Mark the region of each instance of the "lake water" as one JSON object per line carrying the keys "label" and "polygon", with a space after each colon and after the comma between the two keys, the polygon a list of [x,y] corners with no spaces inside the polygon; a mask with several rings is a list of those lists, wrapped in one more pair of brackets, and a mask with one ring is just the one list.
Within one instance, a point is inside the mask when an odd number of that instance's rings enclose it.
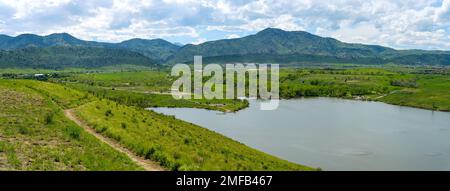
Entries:
{"label": "lake water", "polygon": [[307,98],[292,100],[282,100],[278,109],[273,111],[260,111],[258,101],[251,101],[250,107],[236,113],[222,113],[200,109],[176,108],[151,108],[157,112],[175,116],[179,119],[193,123],[217,132],[259,150],[290,161],[314,167],[319,167],[325,170],[450,170],[450,113],[432,111],[391,105],[378,102],[368,102],[328,98]]}

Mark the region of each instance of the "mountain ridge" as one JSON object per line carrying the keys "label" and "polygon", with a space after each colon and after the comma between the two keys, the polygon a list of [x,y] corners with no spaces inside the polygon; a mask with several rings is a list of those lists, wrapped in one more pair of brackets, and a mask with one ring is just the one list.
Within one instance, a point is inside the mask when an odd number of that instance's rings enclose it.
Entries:
{"label": "mountain ridge", "polygon": [[265,62],[296,63],[314,63],[319,62],[338,63],[375,64],[395,63],[413,65],[450,65],[450,51],[438,50],[431,51],[425,50],[398,50],[393,48],[377,45],[369,45],[358,43],[346,43],[330,37],[323,37],[303,31],[287,31],[275,28],[267,28],[255,34],[239,38],[208,41],[197,45],[189,44],[180,46],[162,39],[147,39],[135,38],[116,43],[112,43],[81,40],[67,33],[58,33],[42,36],[31,34],[24,34],[14,37],[0,34],[0,49],[15,51],[20,49],[33,47],[40,48],[73,46],[78,47],[87,47],[117,49],[139,53],[161,64],[188,63],[192,61],[194,55],[203,55],[205,62],[217,62],[221,63],[232,62]]}
{"label": "mountain ridge", "polygon": [[99,48],[95,47],[67,46],[54,46],[43,48],[35,47],[29,47],[10,51],[0,50],[0,68],[28,68],[51,69],[78,68],[96,68],[105,66],[124,65],[135,65],[151,67],[157,66],[157,62],[139,53],[118,49]]}
{"label": "mountain ridge", "polygon": [[264,62],[259,58],[264,58],[271,62],[290,63],[308,63],[321,62],[344,63],[377,64],[394,63],[415,65],[419,64],[442,65],[450,65],[450,51],[404,50],[398,50],[388,47],[377,45],[368,45],[357,43],[346,43],[330,37],[322,37],[303,31],[286,31],[274,28],[267,28],[255,34],[235,39],[225,39],[207,42],[197,45],[187,45],[181,48],[171,59],[171,63],[186,62],[191,62],[193,55],[202,55],[207,62],[238,62],[242,61],[249,62]]}
{"label": "mountain ridge", "polygon": [[117,43],[113,43],[90,41],[81,40],[67,33],[54,33],[43,36],[32,34],[22,34],[15,37],[12,37],[5,35],[0,36],[0,49],[3,50],[13,50],[12,51],[25,48],[34,47],[45,48],[57,46],[72,46],[101,48],[118,49],[122,49],[140,53],[157,61],[164,61],[168,56],[173,54],[179,47],[169,42],[162,39],[131,39]]}

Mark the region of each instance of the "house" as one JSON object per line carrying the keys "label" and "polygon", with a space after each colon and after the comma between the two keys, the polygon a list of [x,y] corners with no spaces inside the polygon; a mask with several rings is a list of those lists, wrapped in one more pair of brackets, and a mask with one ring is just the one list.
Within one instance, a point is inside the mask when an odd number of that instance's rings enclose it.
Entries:
{"label": "house", "polygon": [[47,80],[47,76],[44,74],[34,74],[34,79],[41,80]]}

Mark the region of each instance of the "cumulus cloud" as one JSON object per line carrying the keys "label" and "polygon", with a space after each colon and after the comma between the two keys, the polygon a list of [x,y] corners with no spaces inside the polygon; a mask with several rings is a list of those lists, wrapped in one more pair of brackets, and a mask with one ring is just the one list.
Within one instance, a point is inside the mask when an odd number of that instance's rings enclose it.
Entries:
{"label": "cumulus cloud", "polygon": [[120,41],[132,38],[160,38],[185,43],[196,43],[223,38],[235,38],[254,33],[268,27],[274,27],[286,30],[303,30],[319,35],[336,38],[343,41],[360,43],[379,44],[399,48],[450,49],[450,0],[344,0],[327,2],[323,1],[303,0],[153,0],[98,0],[94,1],[76,0],[0,0],[0,33],[11,35],[17,35],[23,33],[35,33],[43,35],[56,32],[66,32],[87,40],[112,41]]}
{"label": "cumulus cloud", "polygon": [[228,34],[230,35],[226,35],[226,39],[233,39],[241,37],[240,36],[236,34]]}

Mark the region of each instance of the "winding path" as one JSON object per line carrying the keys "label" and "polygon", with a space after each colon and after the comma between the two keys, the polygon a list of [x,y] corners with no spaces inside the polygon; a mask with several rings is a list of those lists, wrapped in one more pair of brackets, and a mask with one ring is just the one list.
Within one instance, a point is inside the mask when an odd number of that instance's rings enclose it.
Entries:
{"label": "winding path", "polygon": [[77,117],[74,113],[74,109],[69,109],[64,111],[65,116],[77,124],[81,127],[87,132],[95,137],[104,143],[110,146],[116,150],[127,155],[130,159],[143,168],[147,171],[164,171],[165,169],[161,167],[161,166],[154,162],[146,159],[142,157],[138,156],[130,150],[122,146],[116,141],[110,138],[108,138],[98,133],[92,128],[88,126],[85,122],[77,118]]}

